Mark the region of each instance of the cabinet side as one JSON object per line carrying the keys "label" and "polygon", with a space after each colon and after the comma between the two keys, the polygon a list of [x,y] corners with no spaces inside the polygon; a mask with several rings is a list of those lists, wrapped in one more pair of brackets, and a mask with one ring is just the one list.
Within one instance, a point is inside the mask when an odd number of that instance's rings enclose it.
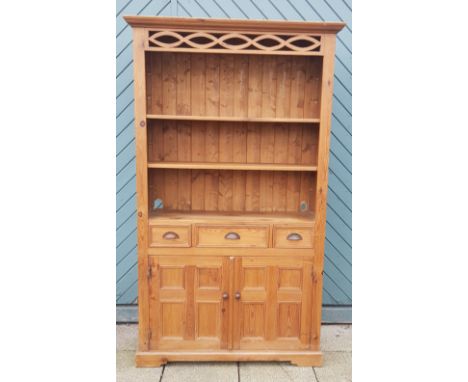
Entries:
{"label": "cabinet side", "polygon": [[148,192],[147,149],[146,93],[145,66],[145,50],[144,50],[146,34],[144,28],[133,28],[134,81],[134,95],[136,159],[136,181],[137,203],[138,255],[138,300],[139,322],[139,350],[144,351],[149,349],[149,308],[148,285],[148,258],[147,254],[148,242],[147,232],[148,222]]}
{"label": "cabinet side", "polygon": [[311,350],[319,350],[320,342],[320,330],[321,320],[323,276],[325,237],[326,219],[327,192],[328,188],[328,173],[330,138],[332,108],[334,65],[334,59],[336,39],[336,34],[328,34],[322,36],[323,55],[323,65],[321,95],[320,122],[317,175],[316,202],[315,209],[316,213],[315,224],[315,252],[312,275],[313,280],[312,293],[313,308],[312,312],[311,345]]}

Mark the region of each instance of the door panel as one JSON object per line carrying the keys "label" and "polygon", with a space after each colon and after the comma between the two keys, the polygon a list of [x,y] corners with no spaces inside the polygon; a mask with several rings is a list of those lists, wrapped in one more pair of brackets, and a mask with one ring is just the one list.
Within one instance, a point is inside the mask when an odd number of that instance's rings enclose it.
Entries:
{"label": "door panel", "polygon": [[150,327],[151,331],[150,350],[163,349],[220,349],[227,348],[228,331],[226,325],[229,315],[229,301],[223,299],[223,292],[229,291],[228,259],[220,257],[194,257],[150,256],[151,275],[149,284],[150,306]]}
{"label": "door panel", "polygon": [[235,300],[233,325],[234,335],[234,347],[238,349],[305,349],[309,347],[310,338],[311,278],[311,263],[303,260],[270,258],[246,257],[235,259],[235,292],[240,292],[240,298]]}

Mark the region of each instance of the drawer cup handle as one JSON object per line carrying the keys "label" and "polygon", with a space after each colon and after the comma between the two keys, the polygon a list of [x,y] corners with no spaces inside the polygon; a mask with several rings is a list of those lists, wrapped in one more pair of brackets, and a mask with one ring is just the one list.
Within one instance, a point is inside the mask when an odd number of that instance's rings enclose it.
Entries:
{"label": "drawer cup handle", "polygon": [[163,234],[163,238],[167,240],[172,240],[179,239],[179,235],[176,233],[172,231],[169,231]]}
{"label": "drawer cup handle", "polygon": [[300,234],[296,233],[292,233],[287,236],[287,240],[292,241],[298,241],[302,240],[302,236]]}
{"label": "drawer cup handle", "polygon": [[227,233],[224,237],[225,239],[230,240],[238,240],[240,239],[240,235],[238,233],[234,232],[231,232]]}

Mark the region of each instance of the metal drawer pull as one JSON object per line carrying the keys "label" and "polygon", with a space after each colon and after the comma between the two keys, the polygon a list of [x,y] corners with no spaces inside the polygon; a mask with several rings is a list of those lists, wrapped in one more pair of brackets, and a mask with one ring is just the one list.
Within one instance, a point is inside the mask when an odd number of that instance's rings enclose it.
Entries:
{"label": "metal drawer pull", "polygon": [[297,233],[292,233],[287,236],[287,240],[292,241],[299,241],[303,239],[301,235]]}
{"label": "metal drawer pull", "polygon": [[226,292],[224,292],[222,296],[223,299],[225,300],[229,298],[229,294]]}
{"label": "metal drawer pull", "polygon": [[241,295],[239,291],[238,290],[235,294],[235,297],[238,301],[241,297]]}
{"label": "metal drawer pull", "polygon": [[167,240],[172,240],[179,239],[179,235],[176,233],[172,231],[169,231],[163,234],[163,238]]}
{"label": "metal drawer pull", "polygon": [[240,239],[240,235],[238,233],[234,232],[231,232],[227,233],[224,237],[225,239],[230,240],[238,240]]}

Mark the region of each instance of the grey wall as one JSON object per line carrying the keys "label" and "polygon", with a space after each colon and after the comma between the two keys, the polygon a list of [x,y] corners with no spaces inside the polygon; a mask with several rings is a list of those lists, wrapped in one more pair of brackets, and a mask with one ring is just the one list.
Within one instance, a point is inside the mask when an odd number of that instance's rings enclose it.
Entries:
{"label": "grey wall", "polygon": [[352,31],[351,16],[351,1],[345,0],[165,0],[117,0],[116,30],[117,72],[117,119],[116,123],[117,157],[116,203],[117,223],[116,231],[117,241],[117,304],[132,304],[137,302],[136,202],[135,195],[135,157],[133,115],[133,71],[131,37],[131,29],[121,17],[125,15],[150,15],[196,17],[298,20],[317,21],[344,21],[348,24],[338,35],[335,66],[335,88],[333,102],[333,108],[326,237],[323,305],[343,306],[351,304],[351,250],[352,204],[351,113],[352,99],[351,42]]}

